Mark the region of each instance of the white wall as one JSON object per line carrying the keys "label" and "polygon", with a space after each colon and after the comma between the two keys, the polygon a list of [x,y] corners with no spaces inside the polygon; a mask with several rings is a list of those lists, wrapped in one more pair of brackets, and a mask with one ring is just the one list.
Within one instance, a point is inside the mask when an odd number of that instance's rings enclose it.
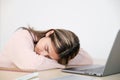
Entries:
{"label": "white wall", "polygon": [[117,32],[120,27],[120,0],[0,0],[1,1],[0,16],[1,23],[0,24],[0,49],[1,51],[5,43],[8,39],[12,33],[17,27],[30,25],[34,27],[36,28],[34,29],[39,29],[58,28],[63,28],[71,30],[76,33],[79,37],[81,42],[81,47],[88,51],[92,57],[101,58],[106,58],[108,55],[113,42],[115,37],[116,32]]}

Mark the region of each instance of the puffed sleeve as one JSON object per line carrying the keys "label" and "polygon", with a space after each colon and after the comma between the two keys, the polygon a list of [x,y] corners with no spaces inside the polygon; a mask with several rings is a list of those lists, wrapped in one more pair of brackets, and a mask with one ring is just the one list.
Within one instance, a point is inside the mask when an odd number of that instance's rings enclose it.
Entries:
{"label": "puffed sleeve", "polygon": [[3,51],[4,54],[13,64],[14,65],[18,68],[22,70],[41,70],[55,68],[64,68],[64,66],[57,63],[57,61],[49,59],[43,56],[39,55],[34,52],[34,46],[32,38],[29,32],[28,31],[23,29],[20,29],[15,32],[14,33],[11,37],[9,41],[7,43]]}

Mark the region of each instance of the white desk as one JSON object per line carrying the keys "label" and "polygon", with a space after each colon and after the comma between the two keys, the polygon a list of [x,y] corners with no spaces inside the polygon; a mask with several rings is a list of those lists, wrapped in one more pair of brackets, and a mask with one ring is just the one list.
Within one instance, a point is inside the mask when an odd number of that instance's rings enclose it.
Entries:
{"label": "white desk", "polygon": [[[39,80],[48,80],[59,77],[67,75],[71,75],[70,73],[65,73],[60,71],[62,70],[58,69],[53,69],[53,70],[39,71],[39,76],[37,76],[41,79]],[[0,80],[15,80],[15,79],[24,75],[28,74],[30,74],[25,72],[21,72],[7,71],[0,71]],[[112,75],[104,77],[93,77],[95,78],[97,79],[95,80],[120,80],[120,74],[114,74],[116,75]],[[75,74],[71,74],[73,75],[77,75],[80,76],[82,75]],[[83,76],[84,76],[83,74],[82,77]],[[92,77],[94,76],[90,76]]]}
{"label": "white desk", "polygon": [[[70,74],[72,73],[67,73],[61,72],[61,69],[50,69],[52,70],[39,71],[39,76],[37,76],[41,79],[39,80],[48,80],[59,77],[67,75],[72,75]],[[15,80],[15,79],[24,75],[29,74],[28,72],[22,72],[10,71],[0,70],[0,80]],[[114,74],[116,75],[112,75],[103,77],[93,77],[96,78],[96,80],[120,80],[120,74]],[[82,76],[86,76],[84,75],[72,74],[73,75]],[[99,62],[96,60],[95,59],[95,63]],[[99,61],[100,64],[102,64],[100,62],[102,61]],[[89,76],[92,77],[94,76]]]}

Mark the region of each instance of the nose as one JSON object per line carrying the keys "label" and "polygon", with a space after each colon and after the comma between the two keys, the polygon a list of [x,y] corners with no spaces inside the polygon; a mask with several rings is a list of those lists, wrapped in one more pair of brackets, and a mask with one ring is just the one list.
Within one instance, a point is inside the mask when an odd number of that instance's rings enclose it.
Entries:
{"label": "nose", "polygon": [[46,56],[45,57],[49,56],[47,52],[46,51],[42,51],[41,50],[40,55]]}

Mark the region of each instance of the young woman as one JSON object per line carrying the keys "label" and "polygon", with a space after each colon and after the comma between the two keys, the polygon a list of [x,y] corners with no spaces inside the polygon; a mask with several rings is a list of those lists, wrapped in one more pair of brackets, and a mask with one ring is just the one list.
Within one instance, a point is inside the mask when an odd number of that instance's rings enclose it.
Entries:
{"label": "young woman", "polygon": [[[80,43],[78,37],[72,31],[63,29],[51,29],[44,31],[38,31],[31,28],[20,27],[16,32],[15,30],[15,32],[7,43],[2,53],[0,53],[0,67],[17,68],[21,70],[40,70],[56,68],[63,68],[67,65],[77,65],[86,64],[91,64],[92,62],[91,58],[90,57],[87,53],[85,54],[81,54],[84,53],[85,53],[81,48],[80,50]],[[78,57],[75,61],[74,57],[77,55],[78,55]],[[81,53],[79,57],[78,53],[82,52]],[[79,62],[76,64],[75,63],[77,61]]]}

